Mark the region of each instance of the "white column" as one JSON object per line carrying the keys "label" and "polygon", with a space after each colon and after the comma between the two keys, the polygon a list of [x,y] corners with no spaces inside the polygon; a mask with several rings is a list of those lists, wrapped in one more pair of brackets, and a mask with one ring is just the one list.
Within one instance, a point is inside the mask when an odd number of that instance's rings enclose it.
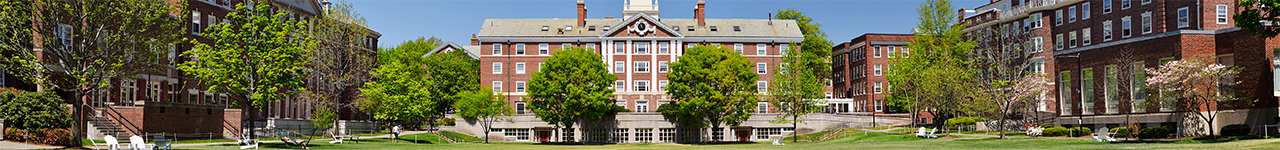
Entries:
{"label": "white column", "polygon": [[[623,65],[626,66],[625,69],[625,74],[626,76],[624,80],[624,85],[634,84],[632,77],[633,74],[635,74],[632,63],[632,57],[631,57],[634,53],[635,48],[632,40],[628,40],[624,46],[624,53],[626,58]],[[620,90],[623,91],[631,91],[630,86],[624,86],[622,88],[626,90]]]}

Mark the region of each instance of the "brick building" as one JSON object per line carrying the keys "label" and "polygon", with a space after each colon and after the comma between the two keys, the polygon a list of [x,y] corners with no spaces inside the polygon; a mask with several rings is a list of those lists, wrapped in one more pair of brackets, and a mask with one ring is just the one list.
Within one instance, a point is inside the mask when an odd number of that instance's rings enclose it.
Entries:
{"label": "brick building", "polygon": [[907,57],[910,53],[910,48],[905,44],[911,40],[914,34],[884,34],[868,33],[844,43],[838,44],[832,48],[833,93],[828,93],[835,98],[828,101],[829,112],[840,113],[865,113],[884,114],[891,111],[884,101],[888,95],[889,84],[886,79],[886,73],[890,68],[889,60],[898,57]]}
{"label": "brick building", "polygon": [[[1220,117],[1214,122],[1216,132],[1222,126],[1233,124],[1263,125],[1276,123],[1277,117],[1277,103],[1274,73],[1277,40],[1260,38],[1236,27],[1231,16],[1239,11],[1235,6],[1237,1],[1225,0],[1175,1],[1127,0],[995,0],[975,10],[960,10],[973,15],[962,16],[971,36],[1006,37],[1027,36],[1005,44],[979,44],[988,46],[978,48],[992,51],[1015,48],[1031,50],[1018,56],[1044,63],[1040,69],[1053,76],[1055,89],[1046,98],[1057,100],[1040,110],[1058,113],[1057,125],[1118,128],[1126,123],[1138,123],[1144,127],[1166,126],[1178,129],[1178,135],[1203,135],[1208,132],[1201,129],[1204,124],[1186,112],[1172,107],[1152,108],[1133,107],[1135,103],[1144,102],[1148,94],[1158,92],[1144,87],[1147,75],[1141,68],[1157,68],[1161,63],[1173,60],[1206,58],[1211,62],[1244,68],[1245,72],[1233,79],[1242,82],[1234,92],[1258,100],[1248,107],[1196,106],[1219,112]],[[989,43],[998,41],[980,41]]]}

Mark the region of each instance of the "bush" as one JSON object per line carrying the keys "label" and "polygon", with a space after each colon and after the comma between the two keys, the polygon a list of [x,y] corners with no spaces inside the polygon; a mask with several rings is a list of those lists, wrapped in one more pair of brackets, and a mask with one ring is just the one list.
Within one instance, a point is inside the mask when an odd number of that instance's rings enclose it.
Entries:
{"label": "bush", "polygon": [[1158,126],[1160,127],[1153,127],[1141,129],[1139,135],[1140,138],[1148,139],[1159,138],[1165,138],[1169,136],[1169,128],[1162,126]]}
{"label": "bush", "polygon": [[1113,128],[1108,131],[1116,133],[1114,136],[1116,138],[1129,137],[1129,132],[1127,128],[1128,127],[1116,127],[1118,128]]}
{"label": "bush", "polygon": [[1074,127],[1076,128],[1071,128],[1069,132],[1071,132],[1071,135],[1069,136],[1078,136],[1076,137],[1090,135],[1094,132],[1089,128],[1087,127]]}
{"label": "bush", "polygon": [[438,124],[441,126],[455,126],[456,124],[456,119],[452,118],[444,118],[440,120]]}
{"label": "bush", "polygon": [[1232,136],[1247,135],[1249,134],[1251,129],[1249,125],[1243,124],[1231,124],[1233,125],[1229,125],[1222,127],[1221,132],[1220,130],[1221,135],[1226,136]]}
{"label": "bush", "polygon": [[23,135],[22,130],[15,128],[6,128],[4,138],[9,141],[26,141],[26,137]]}
{"label": "bush", "polygon": [[50,92],[25,92],[14,90],[0,90],[0,118],[3,118],[5,126],[20,129],[63,128],[69,128],[71,124],[71,115],[69,109],[63,106],[64,101],[54,93]]}
{"label": "bush", "polygon": [[6,128],[5,140],[12,141],[27,142],[31,142],[52,145],[62,145],[71,142],[71,134],[69,130],[63,129],[46,129],[42,128],[27,130],[23,130],[15,128]]}
{"label": "bush", "polygon": [[1043,136],[1051,136],[1049,137],[1056,136],[1066,136],[1068,132],[1068,129],[1063,127],[1049,127],[1051,128],[1047,128],[1042,131]]}

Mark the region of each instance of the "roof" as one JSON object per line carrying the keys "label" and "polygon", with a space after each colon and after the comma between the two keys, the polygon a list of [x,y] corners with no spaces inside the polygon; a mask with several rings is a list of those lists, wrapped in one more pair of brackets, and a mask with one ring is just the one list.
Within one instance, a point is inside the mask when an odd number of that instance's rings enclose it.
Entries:
{"label": "roof", "polygon": [[[485,19],[478,36],[483,37],[526,37],[533,36],[556,37],[578,37],[599,36],[605,33],[604,26],[609,26],[614,30],[621,29],[615,25],[623,23],[624,19],[586,19],[586,26],[576,27],[576,19]],[[686,36],[731,37],[803,37],[794,20],[772,20],[773,26],[769,25],[770,20],[760,19],[706,19],[706,26],[698,27],[697,19],[658,19],[661,23],[673,28],[681,35]],[[563,29],[570,26],[573,31],[567,31],[563,34],[559,34],[557,28]],[[597,26],[595,31],[588,31],[589,26]],[[733,31],[733,26],[739,26],[742,31]],[[687,31],[689,26],[695,26],[695,31]],[[710,26],[716,26],[718,31],[710,31]],[[543,26],[548,26],[548,31],[541,31]]]}
{"label": "roof", "polygon": [[275,1],[303,11],[312,15],[319,15],[319,9],[321,9],[319,5],[319,1],[313,0],[277,0]]}
{"label": "roof", "polygon": [[433,54],[439,53],[447,48],[452,48],[456,50],[460,49],[465,50],[468,56],[474,59],[479,59],[478,55],[479,51],[479,46],[463,46],[456,44],[452,42],[446,42],[446,43],[430,51],[422,56],[423,57],[427,57]]}

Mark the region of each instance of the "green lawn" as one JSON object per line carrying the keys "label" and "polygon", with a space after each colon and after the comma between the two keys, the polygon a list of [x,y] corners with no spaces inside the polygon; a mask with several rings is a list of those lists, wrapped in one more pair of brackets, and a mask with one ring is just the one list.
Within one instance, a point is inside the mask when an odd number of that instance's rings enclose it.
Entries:
{"label": "green lawn", "polygon": [[[1259,139],[1222,142],[1154,142],[1116,143],[1098,143],[1083,139],[1031,138],[1020,138],[998,139],[983,137],[962,137],[939,139],[926,139],[907,135],[871,132],[869,133],[849,131],[841,137],[832,140],[804,143],[789,143],[783,146],[770,145],[768,142],[744,144],[701,145],[665,144],[628,144],[606,145],[556,145],[525,143],[497,143],[491,144],[469,143],[446,144],[433,135],[425,134],[419,134],[417,143],[413,142],[413,135],[402,136],[400,143],[391,143],[389,139],[374,139],[362,140],[361,143],[329,144],[323,141],[315,141],[311,143],[313,149],[488,149],[511,150],[557,150],[580,149],[803,149],[807,150],[812,149],[1198,149],[1280,149],[1280,139]],[[237,145],[224,145],[220,146],[207,146],[175,147],[179,149],[238,149]],[[266,143],[262,149],[278,149],[286,147],[279,143]]]}

